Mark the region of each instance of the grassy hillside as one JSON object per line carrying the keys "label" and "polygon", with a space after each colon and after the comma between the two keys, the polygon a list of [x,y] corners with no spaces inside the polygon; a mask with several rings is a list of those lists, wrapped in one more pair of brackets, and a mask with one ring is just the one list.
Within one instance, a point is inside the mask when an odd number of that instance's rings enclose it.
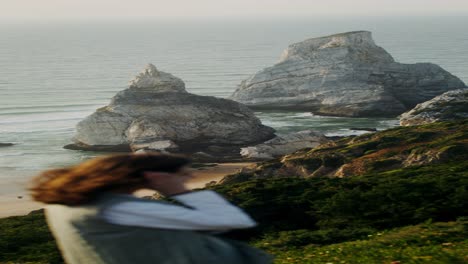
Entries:
{"label": "grassy hillside", "polygon": [[[455,222],[439,222],[433,223],[429,221],[419,225],[381,231],[368,235],[364,239],[328,245],[308,244],[304,246],[294,246],[290,244],[295,241],[300,241],[305,233],[297,232],[288,232],[267,236],[251,243],[255,246],[261,248],[275,256],[275,264],[296,263],[304,264],[311,263],[346,263],[350,264],[373,263],[391,263],[418,264],[423,263],[440,264],[444,263],[459,264],[468,262],[468,218],[461,218]],[[22,246],[21,250],[15,252],[2,246],[0,253],[0,264],[27,263],[43,264],[48,263],[63,263],[50,237],[42,241],[30,236],[24,230],[14,236],[17,246]],[[33,217],[20,217],[0,219],[2,229],[7,223],[35,229],[41,229],[40,233],[34,233],[38,237],[49,236],[40,214]],[[0,240],[3,244],[7,241],[3,235]],[[28,222],[35,218],[41,221]]]}
{"label": "grassy hillside", "polygon": [[[311,252],[317,252],[328,245],[330,249],[342,242],[361,240],[393,228],[417,224],[429,221],[453,221],[460,217],[468,215],[468,161],[411,168],[406,168],[392,171],[345,178],[290,178],[250,181],[234,185],[218,186],[215,189],[250,213],[260,224],[258,228],[249,231],[233,232],[228,236],[240,238],[255,244],[270,244],[267,248],[274,253],[281,253],[280,258],[300,255],[303,247]],[[0,219],[0,262],[60,263],[58,252],[41,214],[33,214],[28,216]],[[405,236],[402,241],[408,241],[407,245],[399,240],[395,240],[395,248],[385,251],[377,244],[375,250],[389,256],[395,256],[396,252],[404,251],[410,257],[419,252],[420,244],[416,245],[414,251],[407,249],[414,239]],[[455,243],[460,238],[447,235],[443,243]],[[361,241],[354,244],[343,244],[350,250],[359,245],[364,247]],[[453,252],[460,259],[463,255],[463,248]],[[354,255],[349,251],[345,251],[339,258]]]}
{"label": "grassy hillside", "polygon": [[54,264],[63,263],[63,262],[52,236],[47,226],[43,212],[31,214],[24,216],[17,216],[0,219],[0,263],[47,263]]}
{"label": "grassy hillside", "polygon": [[242,233],[243,237],[255,238],[263,234],[294,230],[308,230],[307,240],[304,237],[303,243],[315,243],[326,244],[361,238],[379,230],[421,223],[429,219],[436,221],[452,221],[461,216],[468,216],[468,161],[463,161],[400,169],[344,178],[284,178],[264,180],[254,180],[230,185],[216,186],[215,190],[223,194],[251,214],[260,224],[256,230]]}
{"label": "grassy hillside", "polygon": [[437,223],[428,223],[385,231],[379,232],[369,235],[366,239],[323,246],[312,244],[302,247],[283,247],[284,239],[292,239],[285,235],[281,235],[276,238],[266,238],[253,244],[277,256],[274,262],[278,264],[295,263],[305,264],[310,263],[339,263],[356,264],[369,263],[420,264],[424,263],[437,264],[460,264],[468,262],[468,219],[461,219],[457,222]]}
{"label": "grassy hillside", "polygon": [[[258,166],[256,170],[231,177],[224,184],[211,187],[248,212],[260,225],[255,229],[233,232],[225,236],[241,239],[263,248],[277,256],[277,263],[392,263],[463,263],[467,261],[468,171],[467,132],[468,124],[467,120],[456,123],[443,123],[414,127],[405,127],[352,138],[347,138],[315,150],[304,150]],[[58,251],[44,221],[42,213],[25,216],[0,219],[0,263],[62,263]],[[351,172],[336,178],[338,171]]]}

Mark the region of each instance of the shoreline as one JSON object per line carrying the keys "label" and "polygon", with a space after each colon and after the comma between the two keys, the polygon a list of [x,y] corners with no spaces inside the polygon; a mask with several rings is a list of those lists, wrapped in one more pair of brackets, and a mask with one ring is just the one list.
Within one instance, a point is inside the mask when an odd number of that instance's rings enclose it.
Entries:
{"label": "shoreline", "polygon": [[[216,164],[216,166],[210,166],[198,168],[195,168],[193,172],[195,176],[187,185],[188,188],[193,189],[201,188],[205,187],[205,184],[215,181],[217,182],[225,176],[236,172],[245,167],[255,164],[255,162],[232,162],[230,163],[209,163],[212,164]],[[33,201],[27,196],[23,196],[20,200],[20,198],[13,199],[12,197],[5,197],[6,199],[1,198],[0,205],[0,218],[15,216],[25,215],[31,212],[42,208],[43,204]],[[153,195],[156,192],[152,190],[141,190],[136,193],[136,196],[142,197],[143,196]]]}

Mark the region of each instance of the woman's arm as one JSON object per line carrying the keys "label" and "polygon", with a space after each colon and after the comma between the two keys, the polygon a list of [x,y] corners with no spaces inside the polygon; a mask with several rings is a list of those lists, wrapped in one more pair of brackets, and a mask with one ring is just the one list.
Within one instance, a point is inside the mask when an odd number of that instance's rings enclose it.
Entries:
{"label": "woman's arm", "polygon": [[223,230],[245,228],[253,227],[257,224],[246,214],[239,208],[230,203],[214,191],[205,190],[175,195],[170,197],[191,208],[169,204],[145,202],[131,201],[116,204],[106,208],[102,212],[102,217],[107,221],[114,224],[155,228],[187,230]]}

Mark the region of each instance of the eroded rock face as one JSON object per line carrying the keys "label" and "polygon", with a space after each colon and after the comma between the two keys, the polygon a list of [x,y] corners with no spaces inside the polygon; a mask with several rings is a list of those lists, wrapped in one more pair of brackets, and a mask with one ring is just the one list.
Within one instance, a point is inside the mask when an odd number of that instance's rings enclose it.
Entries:
{"label": "eroded rock face", "polygon": [[202,149],[211,145],[219,145],[226,146],[243,145],[262,142],[273,137],[274,130],[261,124],[260,120],[245,106],[234,101],[207,96],[201,96],[188,93],[182,80],[170,74],[159,71],[152,65],[148,65],[145,70],[130,82],[130,87],[120,92],[113,97],[109,105],[100,109],[77,124],[76,128],[77,132],[74,138],[75,144],[69,148],[93,150],[95,146],[108,146],[112,151],[112,146],[119,146],[120,150],[124,145],[134,150],[155,148],[155,150],[176,149],[189,152]]}
{"label": "eroded rock face", "polygon": [[460,89],[447,92],[430,100],[420,104],[411,110],[402,114],[400,117],[400,125],[405,126],[426,124],[441,121],[449,121],[468,118],[468,88]]}
{"label": "eroded rock face", "polygon": [[280,136],[278,136],[261,144],[254,146],[246,147],[241,149],[241,155],[246,158],[255,159],[270,159],[284,155],[289,154],[301,149],[309,148],[313,148],[321,144],[329,141],[323,134],[315,131],[307,130]]}
{"label": "eroded rock face", "polygon": [[390,171],[413,166],[421,166],[446,163],[451,164],[468,159],[468,119],[457,120],[458,121],[439,122],[418,126],[399,127],[358,136],[348,137],[322,144],[312,149],[304,149],[275,159],[257,163],[255,166],[225,177],[220,183],[225,184],[237,183],[255,179],[266,179],[288,177],[349,177]]}
{"label": "eroded rock face", "polygon": [[284,52],[280,60],[276,65],[262,70],[240,84],[237,90],[229,98],[242,103],[254,109],[281,109],[310,111],[317,114],[341,116],[396,116],[412,108],[417,104],[428,100],[447,91],[464,87],[466,86],[461,80],[434,64],[428,63],[406,64],[397,63],[388,52],[374,43],[370,32],[364,31],[357,31],[306,40],[302,42],[290,45]]}

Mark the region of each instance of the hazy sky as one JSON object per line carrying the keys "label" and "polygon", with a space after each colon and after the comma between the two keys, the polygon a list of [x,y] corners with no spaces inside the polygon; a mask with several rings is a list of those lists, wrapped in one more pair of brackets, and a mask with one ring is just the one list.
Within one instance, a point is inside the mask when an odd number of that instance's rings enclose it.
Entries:
{"label": "hazy sky", "polygon": [[453,14],[468,15],[468,0],[318,0],[187,0],[0,0],[0,20],[13,20],[17,21],[30,20],[62,20],[113,19],[180,18],[241,17],[299,16],[350,15],[370,15],[374,16],[385,15],[448,15]]}

